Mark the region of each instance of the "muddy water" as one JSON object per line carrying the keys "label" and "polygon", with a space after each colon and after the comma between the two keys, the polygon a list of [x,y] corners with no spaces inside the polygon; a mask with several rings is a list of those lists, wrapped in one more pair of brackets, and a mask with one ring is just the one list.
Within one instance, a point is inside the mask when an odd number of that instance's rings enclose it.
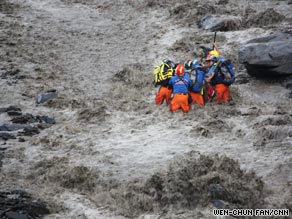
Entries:
{"label": "muddy water", "polygon": [[[12,16],[1,13],[1,17],[17,35],[12,38],[18,42],[16,55],[8,55],[14,65],[28,78],[11,85],[1,79],[2,106],[19,105],[24,111],[53,116],[57,119],[57,124],[22,143],[15,141],[8,141],[6,145],[9,149],[4,155],[0,186],[9,188],[22,187],[51,204],[56,213],[45,218],[122,218],[111,211],[120,212],[119,206],[125,207],[109,191],[116,188],[118,194],[125,183],[139,182],[141,185],[156,172],[166,172],[168,164],[177,159],[184,159],[185,154],[191,151],[197,155],[225,155],[239,162],[241,168],[247,171],[255,171],[264,181],[271,192],[267,193],[266,199],[270,206],[282,206],[286,201],[292,180],[291,139],[291,104],[290,91],[280,82],[259,81],[249,77],[245,72],[239,72],[250,82],[242,84],[236,84],[231,88],[232,102],[224,105],[208,104],[204,109],[194,105],[189,114],[176,113],[172,114],[165,105],[156,107],[154,103],[155,89],[151,83],[152,68],[167,56],[179,62],[191,56],[180,51],[168,50],[171,46],[188,35],[197,36],[204,35],[211,43],[213,34],[199,30],[195,26],[188,28],[173,24],[168,18],[169,11],[165,9],[144,7],[145,2],[125,1],[49,1],[31,0],[23,1],[9,0],[20,7]],[[252,28],[247,30],[225,33],[220,33],[222,51],[227,54],[233,54],[240,44],[260,34],[272,32],[259,28]],[[58,89],[59,98],[41,106],[35,106],[34,97],[50,88]],[[208,219],[210,208],[199,210]],[[191,218],[198,213],[184,213],[184,218]],[[158,214],[140,216],[144,218],[158,218]],[[7,59],[1,58],[2,65],[8,65]],[[2,114],[1,121],[6,122],[9,118]],[[3,51],[11,50],[10,46],[3,46]],[[170,213],[164,218],[177,218]],[[131,215],[126,211],[121,211],[125,215]],[[8,34],[2,29],[2,35]]]}

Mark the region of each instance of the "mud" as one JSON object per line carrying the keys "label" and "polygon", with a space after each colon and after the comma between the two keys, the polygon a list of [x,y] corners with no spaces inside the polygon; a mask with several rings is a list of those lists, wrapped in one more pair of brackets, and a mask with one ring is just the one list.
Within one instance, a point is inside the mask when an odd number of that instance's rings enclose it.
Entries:
{"label": "mud", "polygon": [[[237,52],[240,45],[260,35],[282,30],[289,32],[291,28],[291,6],[285,1],[204,1],[193,1],[190,8],[189,1],[142,0],[138,1],[127,0],[111,1],[54,0],[50,1],[32,0],[1,0],[0,15],[0,82],[0,108],[14,106],[21,109],[21,115],[48,116],[57,122],[32,136],[23,136],[19,139],[0,140],[5,153],[1,153],[2,166],[0,177],[0,188],[6,191],[17,189],[25,190],[34,197],[48,203],[51,213],[46,219],[86,218],[90,219],[159,218],[212,218],[212,207],[237,208],[291,208],[291,103],[291,78],[268,81],[258,80],[248,75],[243,66],[238,63]],[[230,87],[231,101],[227,104],[218,105],[214,102],[208,103],[204,108],[194,105],[188,114],[170,113],[167,105],[155,106],[154,101],[156,89],[152,83],[152,69],[166,57],[176,62],[182,62],[200,52],[200,46],[212,47],[214,33],[197,28],[197,21],[209,13],[226,16],[238,16],[244,21],[270,8],[274,8],[275,16],[268,23],[260,24],[260,19],[249,27],[242,26],[236,31],[218,32],[216,41],[225,57],[233,61],[238,78],[235,84]],[[36,105],[36,98],[49,90],[55,90],[58,94],[56,98]],[[1,124],[12,119],[7,113],[0,110]]]}

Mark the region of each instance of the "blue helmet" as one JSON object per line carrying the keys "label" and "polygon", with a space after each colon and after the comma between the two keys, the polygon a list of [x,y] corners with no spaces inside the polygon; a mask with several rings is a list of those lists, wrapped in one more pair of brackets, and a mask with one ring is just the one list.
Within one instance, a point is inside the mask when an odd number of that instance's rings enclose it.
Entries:
{"label": "blue helmet", "polygon": [[174,69],[175,67],[175,63],[172,61],[168,59],[164,59],[162,62],[166,64],[170,67]]}

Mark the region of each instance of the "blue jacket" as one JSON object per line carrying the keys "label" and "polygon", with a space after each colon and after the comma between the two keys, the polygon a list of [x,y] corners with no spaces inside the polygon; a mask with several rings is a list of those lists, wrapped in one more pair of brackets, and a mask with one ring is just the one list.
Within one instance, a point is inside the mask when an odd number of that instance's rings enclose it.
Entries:
{"label": "blue jacket", "polygon": [[220,68],[218,66],[219,63],[224,61],[225,60],[224,57],[220,56],[218,61],[212,65],[207,74],[207,75],[211,75],[212,72],[214,72],[214,75],[212,79],[211,80],[211,84],[214,85],[222,83],[224,79],[225,79],[223,74],[220,73]]}
{"label": "blue jacket", "polygon": [[182,93],[187,93],[189,92],[189,88],[192,86],[192,82],[190,78],[186,75],[188,74],[184,74],[184,76],[174,76],[170,79],[169,83],[173,88],[173,94]]}
{"label": "blue jacket", "polygon": [[193,82],[193,86],[191,88],[192,91],[196,92],[200,92],[204,84],[205,71],[204,70],[202,67],[196,67],[196,69],[194,71],[197,73],[193,76],[195,77]]}

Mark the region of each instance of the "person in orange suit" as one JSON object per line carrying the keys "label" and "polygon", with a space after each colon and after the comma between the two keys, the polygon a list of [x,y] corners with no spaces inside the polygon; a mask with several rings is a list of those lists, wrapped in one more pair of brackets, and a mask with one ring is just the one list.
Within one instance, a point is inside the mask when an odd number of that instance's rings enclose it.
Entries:
{"label": "person in orange suit", "polygon": [[172,88],[169,84],[169,81],[172,76],[174,76],[174,71],[175,65],[172,61],[168,59],[164,59],[161,64],[155,67],[154,72],[154,80],[155,86],[161,85],[157,93],[156,94],[155,101],[156,105],[162,105],[165,99],[167,105],[170,103],[171,99],[172,92]]}
{"label": "person in orange suit", "polygon": [[184,113],[185,113],[189,112],[190,108],[189,102],[188,100],[189,94],[189,90],[192,86],[192,82],[190,78],[185,73],[185,69],[183,65],[182,64],[178,64],[175,71],[176,75],[171,78],[169,82],[173,89],[173,99],[171,100],[170,107],[170,111],[173,112],[181,108]]}
{"label": "person in orange suit", "polygon": [[220,57],[217,57],[210,55],[206,58],[207,63],[208,62],[209,62],[211,67],[206,75],[206,81],[210,83],[215,89],[216,93],[216,99],[217,103],[228,102],[229,98],[229,87],[225,84],[223,83],[224,79],[230,77],[229,75],[225,74],[221,71],[219,66],[220,64]]}

